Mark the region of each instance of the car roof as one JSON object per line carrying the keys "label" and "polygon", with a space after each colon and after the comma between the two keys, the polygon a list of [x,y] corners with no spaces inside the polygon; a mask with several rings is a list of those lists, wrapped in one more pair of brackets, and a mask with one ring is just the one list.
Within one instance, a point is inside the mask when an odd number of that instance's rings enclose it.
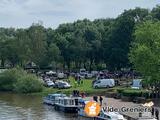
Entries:
{"label": "car roof", "polygon": [[49,94],[47,95],[54,96],[67,96],[64,94]]}

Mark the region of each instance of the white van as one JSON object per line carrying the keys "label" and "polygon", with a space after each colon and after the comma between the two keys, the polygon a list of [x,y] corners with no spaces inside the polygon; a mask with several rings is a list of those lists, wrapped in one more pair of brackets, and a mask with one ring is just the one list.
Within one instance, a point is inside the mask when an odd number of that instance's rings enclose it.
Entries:
{"label": "white van", "polygon": [[93,85],[94,88],[103,88],[114,87],[115,85],[115,80],[113,79],[100,79],[96,81]]}
{"label": "white van", "polygon": [[133,89],[141,89],[142,87],[142,79],[133,79],[133,81],[131,87]]}

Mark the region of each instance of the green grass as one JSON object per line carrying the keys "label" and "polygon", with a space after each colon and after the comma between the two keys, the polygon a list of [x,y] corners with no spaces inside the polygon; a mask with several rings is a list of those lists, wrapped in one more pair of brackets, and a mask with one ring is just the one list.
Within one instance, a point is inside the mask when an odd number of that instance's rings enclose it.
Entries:
{"label": "green grass", "polygon": [[98,94],[102,94],[102,95],[106,92],[115,92],[117,88],[118,87],[112,88],[108,88],[110,89],[105,88],[101,89],[94,89],[92,86],[92,79],[83,79],[83,84],[79,85],[80,86],[76,85],[75,85],[74,81],[75,81],[73,77],[71,77],[69,78],[70,82],[70,85],[71,83],[72,87],[68,89],[62,89],[54,88],[50,88],[44,87],[43,92],[37,93],[31,93],[35,95],[40,95],[44,96],[50,93],[61,93],[68,94],[72,94],[72,91],[75,90],[79,90],[80,92],[84,92],[89,95]]}
{"label": "green grass", "polygon": [[37,93],[31,93],[35,95],[40,95],[44,96],[51,93],[61,93],[68,94],[72,94],[72,91],[75,90],[79,90],[80,92],[84,92],[88,95],[105,95],[107,93],[116,93],[122,91],[120,92],[124,91],[127,91],[127,93],[130,92],[134,92],[136,93],[144,90],[134,90],[130,88],[126,88],[118,86],[119,87],[110,88],[94,89],[92,86],[92,79],[85,79],[83,80],[83,84],[79,85],[81,86],[76,85],[75,87],[74,81],[75,81],[73,77],[70,77],[69,79],[70,81],[70,85],[71,83],[72,87],[68,89],[64,89],[50,88],[44,87],[43,92]]}

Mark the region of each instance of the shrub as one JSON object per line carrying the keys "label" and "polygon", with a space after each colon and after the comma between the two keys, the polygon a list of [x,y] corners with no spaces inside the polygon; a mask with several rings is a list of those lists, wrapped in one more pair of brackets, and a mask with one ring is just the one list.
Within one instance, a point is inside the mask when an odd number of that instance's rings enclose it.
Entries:
{"label": "shrub", "polygon": [[123,96],[132,97],[138,97],[147,96],[148,92],[149,91],[142,90],[128,89],[124,90],[122,90],[121,93]]}
{"label": "shrub", "polygon": [[15,69],[11,69],[4,72],[0,74],[0,90],[7,91],[12,91],[14,87],[13,84],[18,80],[16,79],[20,77],[21,74],[22,76],[22,71],[14,68]]}
{"label": "shrub", "polygon": [[27,72],[20,68],[12,68],[14,69],[10,69],[0,74],[0,90],[3,91],[12,91],[24,93],[38,92],[42,91],[43,86],[42,84],[35,75],[31,74],[28,74]]}
{"label": "shrub", "polygon": [[27,75],[26,75],[22,77],[20,77],[14,85],[14,90],[15,92],[26,93],[41,92],[43,87],[42,83],[40,82],[36,76],[29,74]]}

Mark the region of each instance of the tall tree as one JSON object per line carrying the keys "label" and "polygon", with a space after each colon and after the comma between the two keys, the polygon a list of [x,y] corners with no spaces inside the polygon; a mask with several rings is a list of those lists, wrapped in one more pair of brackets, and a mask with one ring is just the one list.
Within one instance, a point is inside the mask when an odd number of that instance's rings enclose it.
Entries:
{"label": "tall tree", "polygon": [[135,39],[133,42],[133,43],[130,54],[130,60],[134,65],[137,71],[138,71],[146,78],[145,81],[146,82],[148,86],[153,88],[153,90],[158,91],[160,97],[160,59],[160,22],[156,22],[146,21],[148,22],[144,22],[144,23],[137,26],[135,32]]}
{"label": "tall tree", "polygon": [[140,22],[142,21],[144,17],[148,15],[148,11],[147,9],[143,9],[137,8],[133,10],[130,10],[126,11],[117,18],[114,23],[111,29],[109,37],[108,45],[108,49],[106,49],[107,53],[106,54],[108,58],[108,67],[113,70],[118,69],[118,70],[125,67],[128,67],[129,64],[128,55],[130,44],[130,43],[132,40],[132,33],[134,32],[134,28],[135,24]]}
{"label": "tall tree", "polygon": [[43,60],[46,60],[44,59],[46,56],[46,49],[47,45],[46,40],[46,35],[44,27],[38,24],[35,24],[33,25],[28,29],[29,41],[30,39],[29,44],[29,55],[30,61],[34,62],[39,65],[43,64]]}

